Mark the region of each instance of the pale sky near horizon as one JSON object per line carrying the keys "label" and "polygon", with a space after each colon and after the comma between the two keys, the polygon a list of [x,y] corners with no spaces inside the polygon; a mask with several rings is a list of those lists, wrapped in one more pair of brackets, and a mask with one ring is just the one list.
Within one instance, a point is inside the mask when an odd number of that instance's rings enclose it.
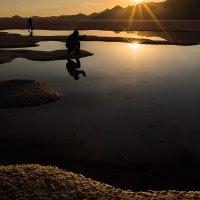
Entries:
{"label": "pale sky near horizon", "polygon": [[[0,0],[0,17],[12,17],[10,16],[18,15],[23,17],[36,16],[50,16],[69,15],[81,13],[86,14],[90,14],[94,12],[100,12],[106,9],[106,8],[110,9],[117,5],[119,5],[123,7],[127,7],[129,5],[135,5],[135,1],[139,1],[137,0],[103,0],[99,1],[95,0]],[[165,0],[163,0],[141,0],[144,2],[161,2]]]}

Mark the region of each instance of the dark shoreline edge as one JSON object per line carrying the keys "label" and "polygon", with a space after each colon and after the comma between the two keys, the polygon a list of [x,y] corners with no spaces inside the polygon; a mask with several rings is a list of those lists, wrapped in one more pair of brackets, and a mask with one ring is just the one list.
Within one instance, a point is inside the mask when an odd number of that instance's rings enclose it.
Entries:
{"label": "dark shoreline edge", "polygon": [[[53,19],[47,18],[42,18],[38,19],[33,19],[33,29],[54,30],[71,30],[75,29],[84,30],[108,30],[117,31],[121,30],[128,31],[164,31],[162,30],[169,31],[200,31],[200,20],[144,20],[140,20],[136,19],[132,20],[122,19],[67,19],[57,18]],[[27,29],[27,23],[26,19],[6,18],[0,18],[0,30],[13,29]]]}
{"label": "dark shoreline edge", "polygon": [[77,59],[85,57],[92,56],[93,54],[89,52],[83,50],[79,50],[81,54],[74,54],[76,53],[67,54],[67,51],[65,50],[57,50],[48,52],[44,51],[23,50],[0,50],[0,64],[11,62],[13,60],[20,57],[21,58],[23,58],[34,61],[47,61],[62,60],[73,59]]}

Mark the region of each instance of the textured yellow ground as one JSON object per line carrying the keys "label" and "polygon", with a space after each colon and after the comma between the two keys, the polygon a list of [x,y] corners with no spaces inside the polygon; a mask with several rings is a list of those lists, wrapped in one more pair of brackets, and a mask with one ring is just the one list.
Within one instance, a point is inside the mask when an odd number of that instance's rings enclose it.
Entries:
{"label": "textured yellow ground", "polygon": [[74,173],[62,170],[56,167],[48,166],[35,165],[20,165],[0,166],[0,199],[7,199],[24,200],[36,199],[73,200],[94,200],[98,199],[105,200],[162,200],[195,200],[200,199],[200,191],[191,191],[187,192],[183,191],[155,191],[139,192],[125,191],[114,187],[107,184],[101,183],[85,177],[79,174],[74,174]]}
{"label": "textured yellow ground", "polygon": [[33,106],[39,105],[62,99],[62,95],[48,87],[46,83],[40,81],[28,80],[11,80],[7,81],[0,81],[0,108],[18,107]]}

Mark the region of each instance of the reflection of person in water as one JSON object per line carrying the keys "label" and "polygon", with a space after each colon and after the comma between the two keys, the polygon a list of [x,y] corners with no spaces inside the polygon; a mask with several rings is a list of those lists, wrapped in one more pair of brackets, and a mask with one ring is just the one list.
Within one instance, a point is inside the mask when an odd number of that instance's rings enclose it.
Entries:
{"label": "reflection of person in water", "polygon": [[28,30],[29,34],[29,36],[32,36],[33,34],[33,30]]}
{"label": "reflection of person in water", "polygon": [[70,59],[68,59],[68,61],[66,65],[67,70],[71,76],[73,76],[75,80],[78,80],[79,79],[79,75],[82,74],[85,78],[86,74],[83,70],[77,70],[81,68],[80,60],[78,59],[76,59],[76,62],[75,62]]}
{"label": "reflection of person in water", "polygon": [[27,21],[28,25],[28,31],[31,37],[33,33],[33,31],[32,18],[30,16],[30,19],[29,17]]}
{"label": "reflection of person in water", "polygon": [[84,39],[85,39],[86,35],[80,36],[79,37],[79,33],[78,30],[74,30],[73,34],[72,34],[67,38],[66,42],[66,46],[68,49],[68,53],[69,55],[71,51],[74,51],[78,54],[80,54],[80,41]]}

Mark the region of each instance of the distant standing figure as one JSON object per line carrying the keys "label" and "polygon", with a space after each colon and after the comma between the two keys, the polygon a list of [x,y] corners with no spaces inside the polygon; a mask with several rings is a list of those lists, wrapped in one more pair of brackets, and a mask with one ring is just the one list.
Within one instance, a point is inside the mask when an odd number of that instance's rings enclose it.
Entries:
{"label": "distant standing figure", "polygon": [[86,74],[83,70],[79,70],[81,67],[80,60],[78,59],[76,59],[76,62],[75,62],[70,59],[68,59],[68,61],[66,65],[66,68],[69,73],[72,77],[74,77],[75,80],[78,80],[79,79],[79,75],[82,74],[85,78]]}
{"label": "distant standing figure", "polygon": [[68,53],[69,55],[71,51],[74,51],[78,54],[80,54],[80,41],[84,39],[85,39],[86,35],[80,36],[79,37],[79,33],[78,30],[74,30],[74,32],[67,38],[66,42],[66,46],[68,49]]}
{"label": "distant standing figure", "polygon": [[33,28],[32,23],[32,18],[30,18],[32,17],[28,18],[28,30],[31,30],[32,32]]}

